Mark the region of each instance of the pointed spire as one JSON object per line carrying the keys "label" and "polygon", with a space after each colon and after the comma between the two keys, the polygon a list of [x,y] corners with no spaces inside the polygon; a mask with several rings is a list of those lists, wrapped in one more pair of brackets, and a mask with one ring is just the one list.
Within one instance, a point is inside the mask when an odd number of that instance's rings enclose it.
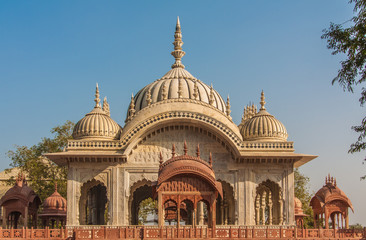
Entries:
{"label": "pointed spire", "polygon": [[198,90],[197,81],[194,81],[194,87],[193,96],[196,101],[198,98]]}
{"label": "pointed spire", "polygon": [[185,140],[184,143],[184,155],[187,155],[188,150],[187,146],[187,142]]}
{"label": "pointed spire", "polygon": [[214,92],[213,87],[211,82],[210,92],[209,99],[209,104],[212,105],[213,105],[214,101]]}
{"label": "pointed spire", "polygon": [[178,98],[182,98],[182,94],[183,92],[182,87],[183,89],[182,85],[182,81],[181,80],[177,80],[179,81],[178,86]]}
{"label": "pointed spire", "polygon": [[107,97],[104,97],[103,103],[103,107],[102,108],[105,113],[109,116],[110,116],[110,110],[109,103],[107,101]]}
{"label": "pointed spire", "polygon": [[196,153],[197,157],[200,158],[200,151],[199,144],[197,144],[197,148]]}
{"label": "pointed spire", "polygon": [[230,114],[231,112],[230,107],[231,109],[230,103],[229,94],[227,98],[226,110],[226,114],[229,118],[230,120],[231,118]]}
{"label": "pointed spire", "polygon": [[212,154],[210,151],[209,156],[209,164],[211,168],[212,166]]}
{"label": "pointed spire", "polygon": [[172,158],[175,157],[175,153],[176,155],[175,150],[175,144],[173,144],[172,147]]}
{"label": "pointed spire", "polygon": [[165,101],[168,97],[168,95],[165,83],[163,83],[162,92],[163,101],[164,99]]}
{"label": "pointed spire", "polygon": [[175,39],[173,43],[174,47],[174,51],[170,54],[175,58],[175,62],[172,66],[172,68],[185,68],[185,66],[181,63],[181,59],[185,54],[185,53],[182,49],[182,45],[183,45],[181,29],[179,18],[178,16],[177,20],[176,29],[174,36]]}
{"label": "pointed spire", "polygon": [[260,102],[261,106],[260,110],[266,110],[265,106],[264,105],[266,104],[265,99],[264,93],[262,89],[261,96],[261,101]]}
{"label": "pointed spire", "polygon": [[152,101],[151,96],[151,88],[150,88],[147,93],[146,100],[148,107],[150,105]]}
{"label": "pointed spire", "polygon": [[58,190],[57,182],[55,180],[55,192],[59,191]]}
{"label": "pointed spire", "polygon": [[100,108],[100,101],[99,96],[100,98],[99,91],[98,83],[96,83],[96,87],[95,100],[94,98],[95,104],[96,102],[95,108]]}
{"label": "pointed spire", "polygon": [[334,180],[334,186],[337,186],[336,179],[335,177]]}
{"label": "pointed spire", "polygon": [[128,116],[125,122],[127,123],[128,121],[132,120],[133,116],[134,117],[136,109],[135,111],[134,97],[132,92],[131,96],[131,100],[128,111]]}
{"label": "pointed spire", "polygon": [[159,161],[160,167],[162,165],[163,161],[162,151],[161,153],[160,151]]}

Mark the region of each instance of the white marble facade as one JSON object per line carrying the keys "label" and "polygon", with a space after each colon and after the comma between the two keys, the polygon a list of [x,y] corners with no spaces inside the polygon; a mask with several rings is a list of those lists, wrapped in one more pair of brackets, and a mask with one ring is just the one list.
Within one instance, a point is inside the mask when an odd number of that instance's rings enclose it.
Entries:
{"label": "white marble facade", "polygon": [[[47,154],[48,158],[60,165],[68,165],[67,200],[67,226],[74,226],[98,223],[98,218],[93,219],[89,216],[97,211],[98,206],[104,205],[105,215],[105,225],[119,226],[132,224],[134,192],[144,186],[150,186],[157,178],[160,152],[166,161],[171,157],[172,144],[176,144],[176,154],[183,154],[183,144],[185,140],[188,145],[188,155],[195,156],[198,143],[202,159],[207,159],[211,151],[213,158],[213,166],[217,180],[221,181],[224,189],[225,201],[218,209],[222,213],[218,219],[218,224],[239,225],[272,224],[295,225],[294,210],[294,178],[293,169],[315,158],[317,156],[294,153],[293,142],[287,141],[287,133],[283,124],[266,111],[264,97],[262,92],[259,112],[254,105],[246,107],[241,123],[237,126],[231,119],[229,98],[225,103],[216,90],[191,75],[185,68],[180,59],[184,56],[181,30],[179,20],[176,27],[173,56],[175,60],[171,70],[161,78],[142,88],[131,100],[123,128],[110,118],[108,102],[100,103],[98,86],[96,93],[94,109],[76,124],[73,136],[64,152]],[[88,196],[88,191],[99,184],[105,189],[106,200],[96,202]],[[274,221],[261,222],[257,218],[265,217],[260,211],[272,217]],[[261,185],[266,189],[265,197],[257,194]],[[259,209],[262,203],[268,207]],[[268,182],[266,186],[259,184]]]}

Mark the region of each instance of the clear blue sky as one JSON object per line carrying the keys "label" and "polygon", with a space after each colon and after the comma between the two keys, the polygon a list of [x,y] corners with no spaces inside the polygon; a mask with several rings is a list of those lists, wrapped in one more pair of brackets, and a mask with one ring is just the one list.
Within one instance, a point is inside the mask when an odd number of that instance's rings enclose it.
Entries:
{"label": "clear blue sky", "polygon": [[338,184],[354,203],[355,213],[350,215],[350,222],[366,225],[366,208],[364,204],[366,197],[366,181],[360,181],[360,176],[366,173],[366,167],[360,163],[365,154],[347,155],[348,146],[358,137],[349,127],[359,124],[366,111],[358,105],[358,94],[344,93],[340,87],[331,85],[331,81],[337,72],[342,56],[332,56],[331,51],[326,48],[326,42],[320,39],[323,29],[328,27],[330,22],[343,23],[353,16],[353,6],[346,1],[332,0],[324,1],[301,1],[0,1],[0,98],[1,106],[0,135],[0,170],[8,167],[9,161],[5,154],[16,144],[29,146],[37,143],[42,137],[50,136],[49,129],[68,120],[76,122],[93,108],[95,82],[99,83],[102,96],[108,95],[112,117],[123,126],[131,93],[135,93],[144,86],[162,76],[170,69],[173,59],[170,55],[176,18],[180,16],[186,55],[183,60],[187,70],[207,84],[213,83],[214,88],[225,98],[230,95],[233,119],[238,124],[245,105],[250,101],[258,103],[261,89],[265,91],[268,111],[284,123],[289,133],[289,140],[294,141],[296,152],[319,155],[317,159],[303,166],[300,171],[311,178],[311,190],[315,191],[323,185],[324,177],[329,173],[336,177]]}

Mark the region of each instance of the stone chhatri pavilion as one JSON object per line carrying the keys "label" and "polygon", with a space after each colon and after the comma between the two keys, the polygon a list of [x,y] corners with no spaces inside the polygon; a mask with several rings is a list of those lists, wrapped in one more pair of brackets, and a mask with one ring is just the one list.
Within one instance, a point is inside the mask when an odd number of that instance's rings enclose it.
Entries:
{"label": "stone chhatri pavilion", "polygon": [[[183,165],[197,165],[202,171],[200,176],[193,172],[188,178],[195,176],[202,182],[201,189],[191,193],[192,201],[179,207],[186,215],[181,217],[188,219],[187,209],[194,210],[197,219],[203,219],[203,211],[196,209],[197,198],[207,199],[206,203],[210,206],[209,215],[210,224],[223,225],[295,225],[294,169],[317,157],[313,155],[295,153],[293,142],[287,141],[288,134],[284,125],[266,110],[264,92],[261,95],[259,112],[254,104],[245,107],[241,123],[237,125],[232,121],[229,98],[225,101],[215,89],[195,77],[186,70],[181,60],[184,55],[181,28],[178,18],[176,27],[173,56],[175,61],[170,70],[162,77],[142,88],[136,95],[132,96],[123,127],[111,119],[109,105],[105,98],[101,106],[98,85],[96,91],[94,109],[77,123],[73,132],[73,140],[69,140],[68,144],[64,152],[46,154],[47,157],[59,165],[68,167],[67,198],[67,225],[71,227],[90,224],[116,226],[137,224],[139,204],[145,199],[153,196],[153,189],[156,188],[159,201],[159,212],[170,212],[176,205],[167,202],[179,196],[173,194],[165,195],[169,188],[163,188],[177,177],[185,184],[189,183],[186,173],[166,172],[166,168],[175,164],[175,160],[180,159]],[[199,145],[200,157],[194,157],[197,145]],[[202,192],[212,193],[211,198],[206,197]],[[177,149],[171,151],[173,143]],[[216,209],[216,214],[212,213],[211,209]],[[209,191],[203,191],[205,185]],[[187,146],[183,147],[186,140]]]}

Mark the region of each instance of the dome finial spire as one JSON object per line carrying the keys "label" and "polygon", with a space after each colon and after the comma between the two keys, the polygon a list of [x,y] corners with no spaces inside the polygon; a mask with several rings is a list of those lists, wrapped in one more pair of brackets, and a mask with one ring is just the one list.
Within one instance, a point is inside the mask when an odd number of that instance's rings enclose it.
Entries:
{"label": "dome finial spire", "polygon": [[96,83],[96,87],[95,100],[94,98],[95,104],[96,102],[95,108],[100,108],[100,100],[99,95],[100,97],[99,92],[99,88],[98,83]]}
{"label": "dome finial spire", "polygon": [[265,106],[264,105],[266,104],[265,99],[264,92],[262,89],[261,96],[261,101],[260,102],[261,106],[260,110],[266,110]]}
{"label": "dome finial spire", "polygon": [[185,53],[182,49],[182,45],[183,45],[181,29],[179,17],[178,15],[177,19],[176,30],[174,36],[175,39],[173,43],[174,47],[174,51],[171,52],[171,55],[175,58],[175,62],[172,66],[172,68],[184,68],[186,67],[182,64],[181,59],[185,54]]}

